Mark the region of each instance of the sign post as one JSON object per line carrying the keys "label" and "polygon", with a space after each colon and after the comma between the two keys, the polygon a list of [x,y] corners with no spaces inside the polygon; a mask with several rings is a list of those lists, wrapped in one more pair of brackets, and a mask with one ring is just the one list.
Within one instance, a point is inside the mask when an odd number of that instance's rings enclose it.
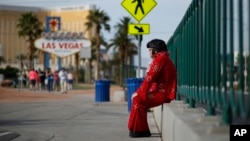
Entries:
{"label": "sign post", "polygon": [[[59,31],[61,28],[61,19],[62,18],[53,16],[51,17],[52,16],[47,16],[46,19],[46,32],[49,33],[47,32],[52,32]],[[46,52],[45,53],[45,69],[50,67],[50,54]],[[58,57],[57,60],[58,58],[58,70],[62,69],[61,68],[61,58]]]}
{"label": "sign post", "polygon": [[154,8],[157,4],[158,3],[154,0],[132,0],[134,1],[128,0],[123,0],[121,4],[128,12],[130,14],[139,22],[135,24],[129,24],[128,27],[128,33],[132,35],[138,35],[138,77],[140,77],[141,65],[141,49],[142,35],[145,34],[150,34],[150,24],[141,24],[140,21]]}
{"label": "sign post", "polygon": [[144,36],[140,35],[137,35],[139,36],[138,39],[138,77],[140,78],[141,64],[141,47],[142,37]]}

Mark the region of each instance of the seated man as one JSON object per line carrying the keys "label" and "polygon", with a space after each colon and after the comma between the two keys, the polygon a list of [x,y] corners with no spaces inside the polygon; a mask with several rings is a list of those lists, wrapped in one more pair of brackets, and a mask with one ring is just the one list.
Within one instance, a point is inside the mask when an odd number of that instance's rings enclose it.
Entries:
{"label": "seated man", "polygon": [[132,105],[129,119],[128,124],[129,133],[130,137],[147,137],[151,136],[151,135],[147,121],[147,109],[160,105],[164,103],[168,103],[175,98],[176,94],[177,76],[176,68],[170,59],[167,50],[167,46],[163,40],[155,39],[147,43],[147,48],[149,48],[149,52],[152,59],[153,59],[150,66],[148,71],[142,83],[135,93],[132,96]]}

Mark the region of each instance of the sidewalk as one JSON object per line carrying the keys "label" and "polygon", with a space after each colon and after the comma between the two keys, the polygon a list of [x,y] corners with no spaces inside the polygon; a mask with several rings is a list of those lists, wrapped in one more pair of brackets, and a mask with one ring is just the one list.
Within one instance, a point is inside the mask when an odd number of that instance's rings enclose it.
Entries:
{"label": "sidewalk", "polygon": [[[150,138],[129,138],[127,127],[127,121],[129,114],[127,110],[127,102],[106,102],[96,103],[94,100],[94,93],[90,91],[82,94],[80,93],[76,94],[72,91],[66,98],[55,99],[56,96],[62,96],[59,94],[50,94],[53,98],[52,100],[32,101],[27,102],[23,101],[19,102],[0,102],[0,141],[73,141],[161,141],[161,138],[153,116],[153,112],[148,112],[148,121],[152,135]],[[38,93],[40,97],[46,94]],[[15,139],[11,139],[11,137],[15,137]],[[5,139],[8,137],[9,140]]]}

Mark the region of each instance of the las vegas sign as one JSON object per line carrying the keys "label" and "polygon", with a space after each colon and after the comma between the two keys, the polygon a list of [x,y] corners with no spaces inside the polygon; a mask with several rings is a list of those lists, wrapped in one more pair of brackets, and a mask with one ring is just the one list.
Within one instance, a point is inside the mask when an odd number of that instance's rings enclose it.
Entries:
{"label": "las vegas sign", "polygon": [[90,41],[83,38],[83,33],[69,32],[50,32],[46,33],[42,33],[42,37],[36,40],[35,42],[35,46],[36,48],[55,55],[62,58],[79,52],[83,48],[90,48]]}

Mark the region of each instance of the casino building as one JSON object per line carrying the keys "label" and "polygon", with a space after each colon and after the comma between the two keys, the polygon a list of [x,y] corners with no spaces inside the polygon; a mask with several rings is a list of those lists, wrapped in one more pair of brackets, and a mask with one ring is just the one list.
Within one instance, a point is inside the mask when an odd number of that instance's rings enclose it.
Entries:
{"label": "casino building", "polygon": [[[0,67],[4,67],[8,65],[15,67],[19,66],[20,62],[17,56],[21,54],[26,56],[28,49],[27,44],[24,38],[18,36],[18,30],[16,26],[18,18],[20,18],[23,13],[31,12],[38,17],[43,24],[44,28],[46,27],[46,17],[50,16],[53,17],[60,17],[60,23],[55,24],[60,24],[60,31],[71,32],[83,33],[84,38],[88,39],[92,36],[90,32],[85,32],[86,28],[84,24],[86,22],[86,18],[90,10],[95,9],[94,5],[83,5],[60,7],[48,8],[48,9],[36,7],[16,7],[12,6],[0,5],[0,55],[7,61],[0,65]],[[75,61],[75,55],[72,55],[62,58],[61,62],[63,67],[75,66],[76,59]],[[58,68],[58,57],[52,54],[50,57],[49,62],[50,66],[53,70]],[[34,61],[35,70],[39,68],[43,69],[43,65],[45,60],[43,59],[42,55],[38,55],[38,57]],[[80,65],[84,65],[84,62],[80,61]],[[28,64],[28,59],[23,63]]]}

